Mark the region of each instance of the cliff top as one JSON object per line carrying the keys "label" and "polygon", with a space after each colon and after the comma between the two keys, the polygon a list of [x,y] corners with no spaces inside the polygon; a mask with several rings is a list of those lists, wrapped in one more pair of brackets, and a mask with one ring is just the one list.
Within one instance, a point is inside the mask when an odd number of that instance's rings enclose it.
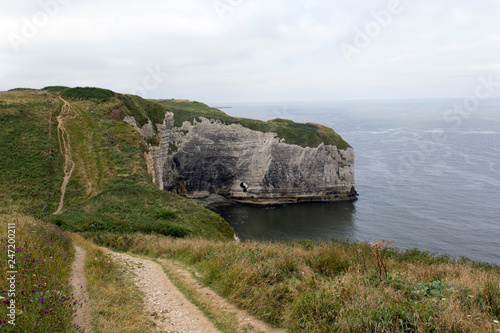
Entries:
{"label": "cliff top", "polygon": [[[239,124],[250,129],[263,132],[274,132],[287,143],[299,145],[303,147],[316,147],[322,143],[329,145],[334,145],[341,149],[350,148],[349,144],[338,134],[332,129],[325,126],[313,123],[296,123],[290,120],[280,119],[274,119],[266,122],[253,119],[232,117],[220,110],[199,102],[178,99],[152,100],[146,100],[136,95],[119,94],[110,90],[92,87],[82,87],[70,88],[62,86],[52,86],[41,89],[48,92],[59,93],[63,98],[75,100],[92,100],[99,103],[107,103],[120,110],[120,117],[128,115],[134,117],[141,127],[150,120],[155,124],[162,123],[167,111],[174,113],[175,125],[179,127],[186,121],[193,122],[194,119],[201,117],[218,120],[227,125],[234,124]],[[26,87],[12,90],[27,91]]]}
{"label": "cliff top", "polygon": [[332,129],[325,126],[313,123],[296,123],[290,120],[276,118],[267,122],[253,119],[232,117],[220,110],[209,106],[203,103],[192,101],[169,99],[171,100],[158,100],[157,102],[166,107],[169,111],[174,113],[175,125],[179,127],[186,121],[192,122],[195,118],[202,117],[218,120],[227,125],[234,124],[239,124],[250,129],[263,132],[275,132],[281,138],[285,139],[286,143],[299,145],[303,147],[316,147],[322,143],[329,145],[334,145],[341,149],[349,148],[351,146],[338,134]]}

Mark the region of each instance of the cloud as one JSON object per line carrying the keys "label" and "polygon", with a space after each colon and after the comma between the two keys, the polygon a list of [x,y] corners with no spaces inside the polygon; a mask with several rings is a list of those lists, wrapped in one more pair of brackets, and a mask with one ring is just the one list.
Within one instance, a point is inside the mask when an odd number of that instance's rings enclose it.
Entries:
{"label": "cloud", "polygon": [[[41,0],[37,2],[9,2],[0,14],[0,91],[20,86],[42,87],[51,84],[100,86],[123,92],[133,92],[148,74],[148,68],[160,68],[165,75],[160,84],[147,92],[149,98],[186,98],[204,101],[246,101],[413,97],[459,97],[468,81],[473,86],[478,75],[497,74],[500,51],[500,24],[496,18],[500,5],[493,0],[479,6],[464,0],[418,1],[400,0],[402,12],[391,16],[390,22],[355,55],[351,63],[347,62],[339,46],[343,42],[353,44],[359,30],[363,31],[368,23],[378,22],[375,14],[388,9],[390,1],[380,0],[370,2],[355,0],[347,2],[319,0],[276,0],[271,2],[262,0],[185,0],[181,1],[165,0],[133,1],[103,0],[76,1],[64,0]],[[13,34],[25,39],[16,49],[11,42]],[[45,9],[48,4],[57,4],[49,14]],[[42,22],[44,12],[50,20]],[[27,37],[31,25],[36,28]]]}

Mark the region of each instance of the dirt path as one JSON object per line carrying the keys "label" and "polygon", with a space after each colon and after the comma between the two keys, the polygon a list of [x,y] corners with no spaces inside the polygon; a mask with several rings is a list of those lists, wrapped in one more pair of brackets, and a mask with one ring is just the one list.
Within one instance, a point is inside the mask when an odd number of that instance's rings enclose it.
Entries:
{"label": "dirt path", "polygon": [[86,251],[76,245],[75,250],[75,258],[74,262],[72,266],[72,270],[70,280],[72,286],[74,291],[73,296],[78,303],[82,306],[78,307],[75,315],[74,322],[87,333],[91,333],[92,331],[90,320],[90,310],[87,303],[88,297],[86,286],[85,272],[84,269],[85,265],[85,261]]}
{"label": "dirt path", "polygon": [[157,325],[158,329],[169,332],[204,333],[220,333],[209,320],[208,320],[198,308],[186,299],[184,295],[174,286],[164,272],[160,265],[149,260],[132,257],[126,254],[107,251],[116,259],[126,264],[136,276],[135,279],[136,283],[145,295],[144,300],[145,308],[145,312],[150,315]]}
{"label": "dirt path", "polygon": [[229,314],[234,314],[238,321],[238,332],[252,332],[275,333],[287,333],[287,331],[280,329],[276,329],[248,314],[246,311],[242,310],[226,301],[227,300],[220,296],[209,288],[205,287],[194,278],[190,272],[178,265],[173,265],[170,261],[164,260],[159,260],[160,264],[167,266],[170,270],[174,270],[179,274],[183,281],[198,291],[201,296],[210,301],[210,303],[215,305]]}
{"label": "dirt path", "polygon": [[64,199],[67,185],[71,177],[75,167],[75,164],[72,158],[70,143],[70,139],[68,131],[64,123],[64,117],[68,115],[73,110],[68,102],[61,98],[64,104],[59,115],[56,118],[58,122],[57,131],[58,138],[60,146],[60,151],[64,158],[64,173],[63,182],[61,186],[61,194],[59,204],[57,210],[52,214],[54,215],[58,214],[62,211],[64,204]]}

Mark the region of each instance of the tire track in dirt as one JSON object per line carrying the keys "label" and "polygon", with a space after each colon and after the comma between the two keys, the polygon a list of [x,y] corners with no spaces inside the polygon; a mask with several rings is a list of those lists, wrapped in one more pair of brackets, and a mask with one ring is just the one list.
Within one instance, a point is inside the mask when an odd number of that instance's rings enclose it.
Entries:
{"label": "tire track in dirt", "polygon": [[74,323],[86,333],[91,333],[92,331],[90,316],[90,310],[88,306],[88,294],[86,289],[85,268],[85,263],[86,251],[78,246],[75,246],[75,259],[72,266],[70,281],[73,288],[73,296],[77,303],[77,304],[81,304],[81,308],[77,308],[74,319]]}
{"label": "tire track in dirt", "polygon": [[[70,137],[67,128],[64,123],[64,118],[73,110],[68,102],[60,97],[64,104],[63,105],[60,113],[56,118],[58,122],[57,131],[58,138],[60,147],[60,151],[65,160],[63,169],[64,173],[63,182],[61,186],[61,194],[59,204],[57,210],[52,214],[55,215],[59,214],[62,210],[64,206],[64,200],[66,189],[75,167],[75,163],[72,158],[70,142]],[[79,114],[74,111],[77,116]]]}
{"label": "tire track in dirt", "polygon": [[135,275],[134,279],[137,285],[145,295],[144,300],[144,311],[156,324],[158,330],[169,332],[202,333],[221,333],[215,327],[194,304],[193,304],[175,287],[165,273],[160,265],[150,260],[133,257],[123,253],[118,253],[105,249],[105,251],[111,254],[114,259],[124,263]]}
{"label": "tire track in dirt", "polygon": [[[266,323],[250,315],[245,311],[230,303],[224,298],[220,296],[208,287],[205,287],[195,279],[189,271],[182,267],[164,259],[161,259],[157,261],[171,270],[175,270],[182,279],[184,283],[186,283],[195,289],[199,295],[214,305],[228,313],[228,315],[235,315],[238,322],[237,332],[241,332],[278,333],[287,333],[285,329],[273,328]],[[195,275],[199,276],[199,274],[195,272]]]}

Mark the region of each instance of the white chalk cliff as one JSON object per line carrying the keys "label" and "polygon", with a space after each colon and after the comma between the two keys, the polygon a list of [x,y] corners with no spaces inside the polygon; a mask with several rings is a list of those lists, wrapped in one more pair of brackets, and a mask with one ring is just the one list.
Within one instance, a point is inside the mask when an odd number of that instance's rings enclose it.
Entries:
{"label": "white chalk cliff", "polygon": [[[155,185],[159,188],[192,198],[208,197],[212,192],[237,201],[256,204],[273,204],[307,202],[327,202],[356,200],[354,176],[354,152],[351,147],[340,149],[333,145],[320,144],[316,147],[304,147],[294,144],[289,144],[275,133],[270,132],[266,133],[250,129],[238,124],[225,125],[220,121],[202,117],[185,122],[179,127],[174,126],[174,113],[167,112],[163,124],[155,124],[156,132],[151,122],[139,128],[134,118],[127,115],[124,120],[139,132],[148,148],[145,154],[149,172]],[[248,184],[248,190],[241,187],[242,183]]]}

